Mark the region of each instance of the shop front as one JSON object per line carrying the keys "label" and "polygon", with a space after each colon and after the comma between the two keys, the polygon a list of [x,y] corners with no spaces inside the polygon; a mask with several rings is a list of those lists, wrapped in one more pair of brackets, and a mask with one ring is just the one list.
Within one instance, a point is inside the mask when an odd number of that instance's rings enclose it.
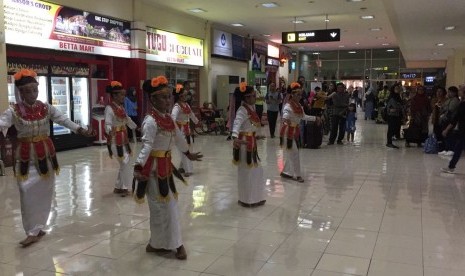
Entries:
{"label": "shop front", "polygon": [[147,63],[146,70],[149,78],[161,75],[165,75],[169,81],[171,85],[182,84],[188,84],[190,93],[190,103],[194,111],[198,109],[199,105],[201,88],[200,83],[200,69],[204,64],[204,43],[203,39],[195,38],[149,27],[146,28],[146,57]]}
{"label": "shop front", "polygon": [[[10,104],[16,103],[18,99],[15,93],[13,74],[23,68],[33,69],[38,73],[39,89],[39,100],[50,103],[75,122],[84,126],[91,125],[90,109],[99,101],[97,79],[108,84],[108,78],[113,75],[112,63],[118,59],[127,59],[131,56],[130,49],[131,36],[130,31],[130,22],[94,13],[42,1],[24,1],[4,0],[5,28],[5,40],[7,45],[8,89],[8,100]],[[51,135],[57,150],[63,150],[80,147],[92,144],[93,138],[83,138],[54,123],[51,127]]]}

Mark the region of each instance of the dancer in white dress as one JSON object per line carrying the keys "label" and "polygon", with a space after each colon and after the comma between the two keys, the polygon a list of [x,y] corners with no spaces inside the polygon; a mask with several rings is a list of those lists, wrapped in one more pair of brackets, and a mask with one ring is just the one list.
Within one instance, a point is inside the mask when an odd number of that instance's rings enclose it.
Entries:
{"label": "dancer in white dress", "polygon": [[291,85],[291,93],[289,97],[289,101],[283,106],[283,114],[280,135],[280,143],[281,147],[285,147],[284,151],[285,161],[284,168],[280,175],[285,178],[289,178],[300,182],[304,182],[301,172],[299,151],[300,143],[300,131],[299,126],[301,120],[314,121],[320,123],[318,118],[314,116],[309,116],[305,114],[302,107],[299,102],[302,96],[302,92],[301,85],[294,81]]}
{"label": "dancer in white dress", "polygon": [[[196,125],[199,121],[186,101],[187,97],[187,91],[183,89],[183,85],[178,84],[173,92],[174,100],[175,103],[171,113],[171,117],[176,123],[183,134],[189,146],[189,151],[193,151],[194,138],[190,126],[190,120],[192,120]],[[180,168],[184,172],[184,176],[188,177],[193,174],[193,164],[185,154],[181,158],[181,163]]]}
{"label": "dancer in white dress", "polygon": [[47,222],[51,208],[55,182],[55,174],[59,174],[59,167],[53,142],[50,138],[50,120],[67,128],[76,133],[90,137],[95,135],[93,131],[86,130],[73,122],[59,111],[52,105],[37,100],[38,94],[38,83],[36,79],[37,74],[33,70],[23,69],[14,75],[15,85],[19,91],[20,99],[0,116],[0,128],[7,128],[14,125],[18,133],[18,144],[15,154],[15,173],[20,193],[21,210],[23,227],[28,237],[20,242],[24,248],[36,242],[47,233],[43,230]]}
{"label": "dancer in white dress", "polygon": [[200,161],[201,153],[190,153],[185,139],[168,112],[171,103],[170,99],[171,89],[168,85],[168,80],[163,75],[150,80],[144,81],[143,90],[147,93],[150,104],[149,110],[142,125],[142,141],[143,145],[134,168],[134,177],[139,181],[135,190],[135,199],[139,202],[143,201],[146,192],[150,213],[150,224],[151,238],[146,248],[146,252],[170,252],[176,248],[176,259],[187,259],[187,254],[182,242],[177,201],[178,193],[173,178],[173,174],[182,180],[182,176],[171,163],[171,153],[174,145],[191,160]]}
{"label": "dancer in white dress", "polygon": [[261,122],[255,110],[256,95],[252,86],[247,86],[245,82],[240,84],[239,90],[241,92],[239,96],[242,100],[242,105],[238,108],[232,129],[233,147],[233,161],[238,167],[238,188],[239,198],[238,202],[241,206],[248,207],[253,207],[265,204],[265,182],[263,176],[263,170],[260,164],[257,149],[257,140],[265,138],[257,133],[261,128]]}
{"label": "dancer in white dress", "polygon": [[106,88],[106,92],[110,94],[111,103],[105,107],[105,129],[109,154],[110,158],[113,158],[113,154],[117,153],[117,160],[120,166],[117,178],[113,192],[122,196],[126,196],[128,193],[128,188],[132,181],[133,176],[132,169],[132,164],[130,163],[132,152],[129,142],[127,130],[127,126],[131,129],[135,129],[137,126],[127,114],[124,108],[124,103],[126,92],[121,83],[117,81],[112,81]]}

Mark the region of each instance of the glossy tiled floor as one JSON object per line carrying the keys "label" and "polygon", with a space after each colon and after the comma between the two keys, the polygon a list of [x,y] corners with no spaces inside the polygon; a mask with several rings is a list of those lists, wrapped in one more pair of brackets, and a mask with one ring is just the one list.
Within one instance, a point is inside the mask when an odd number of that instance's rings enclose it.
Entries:
{"label": "glossy tiled floor", "polygon": [[[179,206],[182,217],[183,238],[189,255],[187,261],[178,261],[172,256],[163,257],[144,253],[149,236],[148,209],[146,205],[138,205],[130,198],[121,198],[112,194],[113,182],[116,176],[115,160],[107,159],[106,147],[94,147],[58,153],[63,168],[58,180],[47,236],[39,243],[25,249],[19,247],[17,243],[24,235],[21,225],[18,191],[11,170],[0,181],[0,275],[55,275],[60,273],[74,275],[295,275],[329,276],[346,275],[445,276],[465,275],[465,174],[447,175],[439,173],[439,168],[448,162],[436,156],[424,154],[417,148],[395,150],[384,147],[386,126],[359,120],[355,144],[324,146],[317,150],[304,149],[301,153],[302,165],[306,180],[303,184],[281,179],[278,174],[283,165],[282,154],[276,138],[262,141],[259,149],[267,180],[267,203],[263,207],[248,209],[237,206],[236,171],[230,160],[231,146],[222,136],[199,136],[195,146],[205,154],[204,162],[195,164],[195,175],[191,177],[189,186],[178,185],[181,191]],[[463,171],[465,161],[458,165],[458,171]]]}

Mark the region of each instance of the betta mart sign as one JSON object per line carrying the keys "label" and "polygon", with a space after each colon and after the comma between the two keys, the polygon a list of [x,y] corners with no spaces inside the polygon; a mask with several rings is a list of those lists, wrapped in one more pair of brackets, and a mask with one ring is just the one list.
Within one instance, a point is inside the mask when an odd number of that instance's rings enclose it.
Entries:
{"label": "betta mart sign", "polygon": [[203,66],[204,63],[203,58],[204,43],[202,39],[195,38],[147,27],[146,46],[147,51],[146,56],[147,60],[162,62],[181,64],[199,66]]}
{"label": "betta mart sign", "polygon": [[59,50],[130,58],[130,22],[116,19],[109,17],[46,2],[37,0],[3,0],[3,4],[5,23],[5,40],[7,44],[10,44]]}

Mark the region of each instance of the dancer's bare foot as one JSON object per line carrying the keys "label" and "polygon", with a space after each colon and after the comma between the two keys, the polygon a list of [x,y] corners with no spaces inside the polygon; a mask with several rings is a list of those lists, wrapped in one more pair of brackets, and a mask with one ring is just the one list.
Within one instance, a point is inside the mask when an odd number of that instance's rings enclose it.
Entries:
{"label": "dancer's bare foot", "polygon": [[177,253],[176,251],[175,257],[180,260],[184,260],[187,259],[187,254],[185,249],[183,245],[181,245],[181,246],[177,248]]}

